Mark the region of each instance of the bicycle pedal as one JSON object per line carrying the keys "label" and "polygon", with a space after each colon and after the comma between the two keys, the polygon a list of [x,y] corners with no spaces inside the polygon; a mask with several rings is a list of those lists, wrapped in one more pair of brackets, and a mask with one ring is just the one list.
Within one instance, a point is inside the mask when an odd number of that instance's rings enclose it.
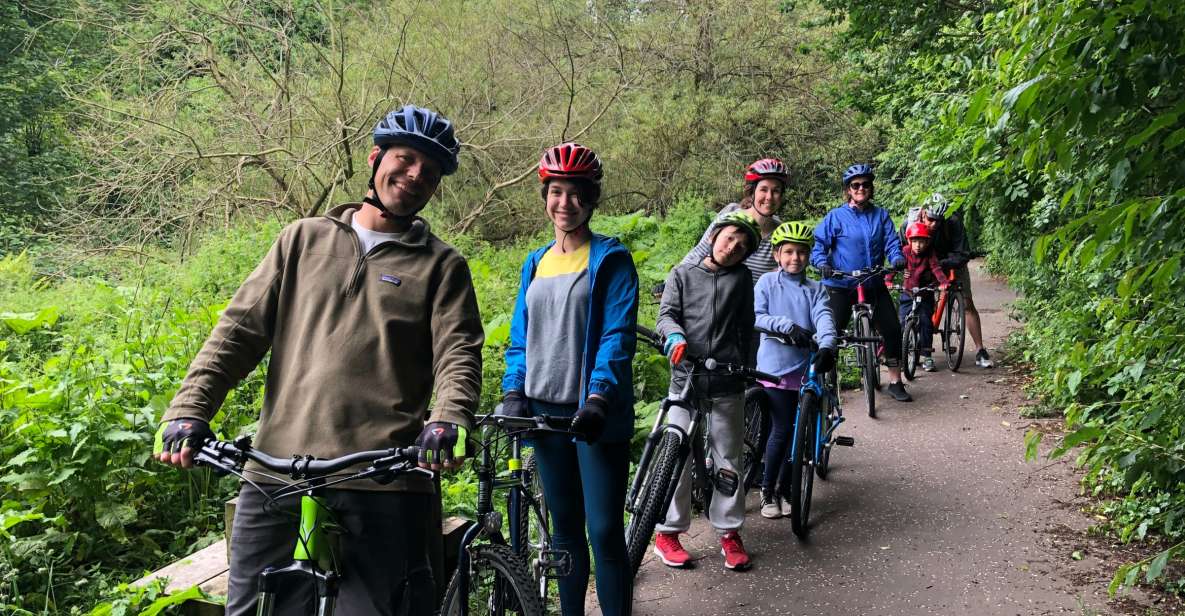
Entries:
{"label": "bicycle pedal", "polygon": [[839,436],[835,437],[834,444],[839,446],[850,447],[855,445],[855,440],[853,436]]}
{"label": "bicycle pedal", "polygon": [[563,550],[549,550],[541,550],[538,557],[534,563],[536,574],[544,576],[551,579],[555,579],[567,576],[571,573],[572,564],[570,552]]}

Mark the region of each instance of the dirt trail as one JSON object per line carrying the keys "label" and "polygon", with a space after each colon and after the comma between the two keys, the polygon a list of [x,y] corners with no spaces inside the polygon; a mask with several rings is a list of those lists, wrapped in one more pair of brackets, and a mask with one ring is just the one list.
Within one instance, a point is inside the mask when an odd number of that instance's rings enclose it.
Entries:
{"label": "dirt trail", "polygon": [[1105,591],[1112,567],[1105,567],[1088,552],[1081,561],[1070,557],[1080,533],[1091,522],[1080,510],[1076,478],[1068,462],[1026,464],[1023,459],[1023,433],[1030,421],[1019,417],[1018,408],[1026,402],[1019,388],[1020,378],[1001,363],[999,349],[1008,330],[1018,325],[1006,315],[1014,295],[1004,284],[984,277],[973,263],[974,294],[998,368],[987,370],[974,367],[971,338],[961,372],[946,371],[945,359],[937,358],[939,372],[921,372],[910,388],[916,402],[903,404],[878,395],[878,419],[868,419],[857,391],[846,393],[846,433],[855,437],[856,447],[836,449],[828,482],[816,481],[810,542],[800,542],[791,534],[789,519],[767,520],[759,516],[756,494],[751,494],[743,537],[755,564],[745,573],[725,572],[713,529],[699,518],[684,543],[699,559],[694,570],[671,570],[649,555],[638,578],[635,596],[635,614],[685,616],[727,614],[1095,614],[1112,612]]}

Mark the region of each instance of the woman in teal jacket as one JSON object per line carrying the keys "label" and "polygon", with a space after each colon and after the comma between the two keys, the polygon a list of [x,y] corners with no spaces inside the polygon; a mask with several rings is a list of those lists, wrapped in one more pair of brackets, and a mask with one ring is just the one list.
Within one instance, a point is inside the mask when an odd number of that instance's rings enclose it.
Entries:
{"label": "woman in teal jacket", "polygon": [[597,593],[603,615],[629,615],[632,601],[632,577],[626,553],[623,517],[634,416],[631,365],[636,346],[637,276],[630,252],[617,240],[590,232],[588,222],[600,196],[601,164],[594,151],[572,142],[547,149],[538,168],[547,215],[553,224],[556,240],[526,257],[513,316],[503,384],[503,414],[515,416],[539,415],[570,416],[578,440],[556,435],[541,435],[534,440],[534,451],[552,521],[552,548],[569,552],[572,563],[570,573],[558,580],[563,615],[582,615],[590,570],[587,545],[591,545],[595,561]]}

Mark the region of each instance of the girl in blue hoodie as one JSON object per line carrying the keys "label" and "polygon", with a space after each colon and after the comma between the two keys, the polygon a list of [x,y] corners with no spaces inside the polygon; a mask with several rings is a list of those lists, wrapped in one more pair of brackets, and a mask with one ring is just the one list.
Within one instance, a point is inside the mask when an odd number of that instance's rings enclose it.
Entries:
{"label": "girl in blue hoodie", "polygon": [[791,434],[797,409],[798,391],[808,368],[809,348],[812,337],[818,344],[814,367],[818,373],[828,371],[834,366],[836,347],[836,331],[826,292],[821,284],[806,277],[805,272],[814,238],[812,226],[804,221],[782,223],[770,236],[779,269],[762,275],[754,290],[755,323],[757,327],[786,335],[795,345],[788,345],[763,333],[757,355],[757,369],[781,377],[778,383],[764,383],[770,403],[771,429],[764,454],[764,471],[761,487],[761,515],[771,519],[790,515],[790,503],[780,494],[790,487],[781,481],[783,470],[789,471],[788,459]]}

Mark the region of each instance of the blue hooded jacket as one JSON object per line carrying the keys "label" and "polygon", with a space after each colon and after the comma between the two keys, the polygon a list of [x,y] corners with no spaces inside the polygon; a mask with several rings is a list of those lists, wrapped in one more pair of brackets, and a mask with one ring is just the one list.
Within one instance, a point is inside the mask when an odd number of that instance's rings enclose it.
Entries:
{"label": "blue hooded jacket", "polygon": [[[814,230],[815,243],[811,255],[811,263],[817,268],[823,265],[830,265],[834,270],[851,271],[885,265],[886,258],[890,264],[904,258],[898,237],[889,213],[882,208],[869,204],[860,211],[846,203],[828,212]],[[826,279],[823,284],[830,287],[854,288],[857,281],[850,279]]]}
{"label": "blue hooded jacket", "polygon": [[[613,442],[628,440],[632,436],[634,419],[634,395],[632,381],[632,360],[635,354],[638,301],[638,278],[632,258],[627,248],[616,239],[593,233],[589,255],[590,302],[587,328],[583,345],[583,375],[579,399],[583,400],[593,393],[605,398],[609,404],[602,441]],[[502,383],[503,392],[524,391],[526,372],[526,344],[528,319],[526,294],[542,258],[555,241],[529,254],[522,267],[520,286],[510,326],[509,346],[505,354],[506,369]]]}

